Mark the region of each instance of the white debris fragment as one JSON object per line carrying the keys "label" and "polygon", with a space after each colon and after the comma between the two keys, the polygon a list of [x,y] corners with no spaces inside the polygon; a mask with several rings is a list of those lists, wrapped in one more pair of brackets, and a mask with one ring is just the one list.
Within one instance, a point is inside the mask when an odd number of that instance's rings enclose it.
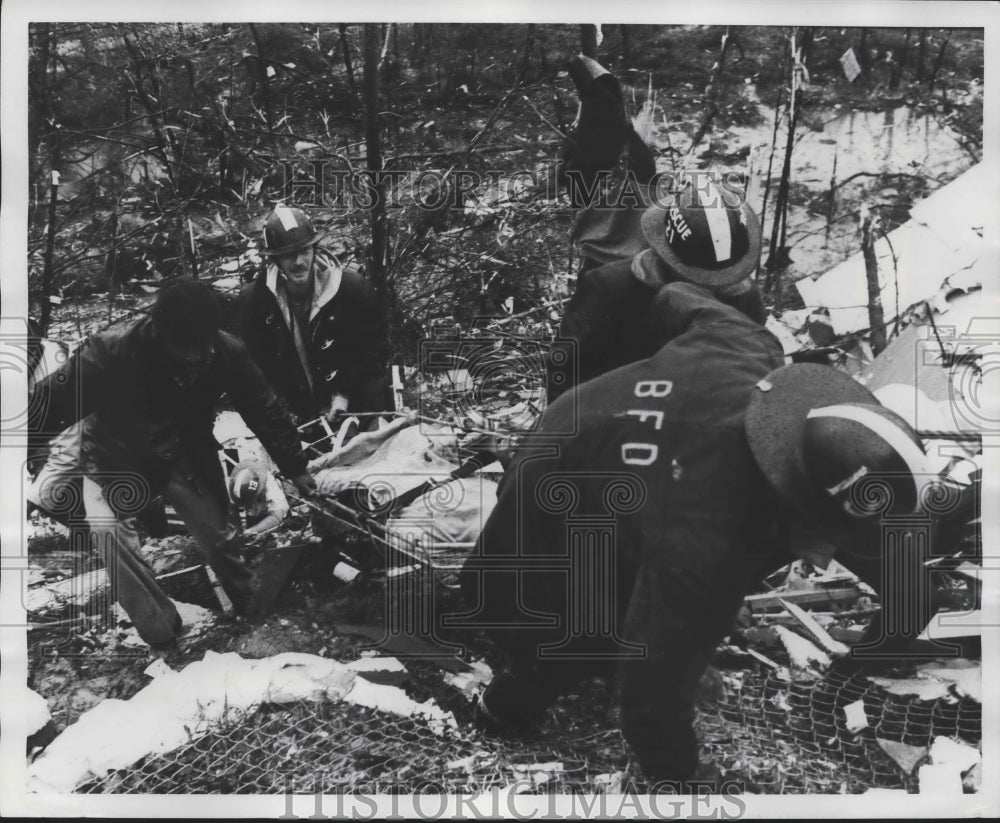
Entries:
{"label": "white debris fragment", "polygon": [[83,606],[98,591],[107,587],[108,583],[105,569],[98,569],[74,577],[31,588],[26,592],[25,603],[26,611],[30,613],[43,613],[55,611],[68,605]]}
{"label": "white debris fragment", "polygon": [[417,716],[426,720],[431,731],[437,734],[443,733],[445,727],[457,728],[457,723],[451,712],[445,712],[431,699],[419,704],[411,698],[400,687],[373,683],[362,678],[358,678],[351,689],[344,697],[347,702],[406,717]]}
{"label": "white debris fragment", "polygon": [[923,701],[953,697],[953,692],[959,696],[965,696],[982,703],[982,675],[980,661],[954,660],[955,661],[925,663],[918,667],[914,677],[901,679],[871,676],[869,680],[890,693],[905,696],[914,696]]}
{"label": "white debris fragment", "polygon": [[365,656],[346,664],[348,668],[356,672],[370,672],[374,671],[383,672],[407,672],[406,668],[398,659],[393,657],[371,656]]}
{"label": "white debris fragment", "polygon": [[846,727],[849,732],[855,734],[868,727],[869,723],[865,709],[863,700],[858,700],[843,707],[843,709],[846,719]]}
{"label": "white debris fragment", "polygon": [[829,666],[832,661],[828,655],[808,640],[783,626],[775,626],[774,630],[785,647],[789,656],[792,670],[801,673],[815,673]]}
{"label": "white debris fragment", "polygon": [[174,674],[174,670],[161,658],[157,658],[144,670],[144,674],[151,678],[155,678],[170,674]]}
{"label": "white debris fragment", "polygon": [[627,776],[626,771],[619,771],[609,774],[600,774],[593,778],[594,786],[602,788],[605,794],[614,795],[621,794],[624,782]]}
{"label": "white debris fragment", "polygon": [[929,748],[913,746],[900,742],[876,737],[876,741],[886,754],[908,775],[912,774],[914,768],[927,754]]}
{"label": "white debris fragment", "polygon": [[24,685],[19,698],[15,698],[10,708],[14,709],[24,718],[26,735],[30,736],[45,727],[51,720],[51,714],[46,700],[40,694]]}
{"label": "white debris fragment", "polygon": [[483,661],[470,661],[471,671],[465,671],[457,673],[445,673],[444,680],[447,684],[460,691],[465,695],[470,698],[476,694],[484,687],[490,683],[493,677],[493,672],[490,666]]}
{"label": "white debris fragment", "polygon": [[942,793],[953,795],[963,793],[963,775],[981,762],[981,754],[978,749],[956,740],[939,736],[934,739],[929,752],[931,763],[920,767],[918,772],[919,790],[920,794],[931,794],[938,796]]}
{"label": "white debris fragment", "polygon": [[478,753],[474,753],[466,757],[454,760],[447,763],[446,770],[450,771],[455,770],[462,770],[471,773],[478,757]]}

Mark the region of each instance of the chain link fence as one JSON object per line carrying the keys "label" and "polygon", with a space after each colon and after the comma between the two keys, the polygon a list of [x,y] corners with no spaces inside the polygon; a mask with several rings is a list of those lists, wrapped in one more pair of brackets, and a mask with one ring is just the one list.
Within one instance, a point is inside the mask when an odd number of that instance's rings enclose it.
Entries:
{"label": "chain link fence", "polygon": [[[613,787],[614,775],[624,769],[640,792],[645,786],[631,771],[626,745],[614,723],[583,736],[550,721],[534,737],[505,741],[481,736],[467,725],[437,734],[420,719],[404,718],[343,703],[300,704],[266,708],[247,716],[232,716],[216,730],[168,754],[151,758],[80,787],[86,793],[368,793],[471,792],[518,785],[520,789],[541,792],[600,792]],[[725,674],[722,695],[699,708],[697,723],[704,759],[716,762],[726,779],[740,783],[747,792],[776,794],[861,792],[872,786],[916,790],[915,778],[903,772],[879,745],[878,738],[923,747],[939,735],[976,743],[981,738],[981,706],[972,700],[943,698],[928,702],[890,694],[864,678],[829,677],[819,682],[787,682],[765,668]],[[862,699],[870,725],[856,735],[848,731],[843,707]]]}

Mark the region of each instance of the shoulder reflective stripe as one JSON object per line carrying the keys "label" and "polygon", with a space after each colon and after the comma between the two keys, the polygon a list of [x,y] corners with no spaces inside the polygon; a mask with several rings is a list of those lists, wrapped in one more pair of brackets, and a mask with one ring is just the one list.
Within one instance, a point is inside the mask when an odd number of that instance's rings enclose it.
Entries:
{"label": "shoulder reflective stripe", "polygon": [[298,227],[298,224],[294,214],[291,210],[284,206],[279,206],[275,208],[275,213],[278,217],[283,227],[286,231],[290,231]]}
{"label": "shoulder reflective stripe", "polygon": [[839,418],[853,421],[865,426],[888,443],[904,462],[914,478],[918,499],[922,488],[929,479],[927,475],[927,458],[923,451],[894,423],[871,409],[857,406],[835,405],[812,410],[806,417],[811,418]]}
{"label": "shoulder reflective stripe", "polygon": [[709,182],[714,199],[705,206],[704,210],[712,240],[715,253],[716,262],[725,262],[730,259],[732,252],[732,240],[728,212],[721,195],[713,183]]}

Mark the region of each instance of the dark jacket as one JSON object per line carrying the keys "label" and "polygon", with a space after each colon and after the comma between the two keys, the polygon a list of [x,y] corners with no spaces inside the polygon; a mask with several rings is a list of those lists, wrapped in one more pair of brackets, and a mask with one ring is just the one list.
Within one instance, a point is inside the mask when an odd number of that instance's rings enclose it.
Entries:
{"label": "dark jacket", "polygon": [[[500,487],[498,502],[461,576],[462,589],[476,617],[515,661],[537,666],[540,644],[587,661],[603,655],[618,658],[624,731],[651,773],[656,773],[657,740],[670,733],[684,707],[671,705],[671,696],[688,695],[711,651],[728,629],[742,599],[766,561],[775,520],[763,478],[755,464],[744,434],[744,413],[755,383],[784,362],[780,344],[768,331],[698,287],[680,283],[665,286],[652,304],[651,357],[611,371],[564,395],[544,411],[538,429],[525,438]],[[595,603],[595,593],[604,598],[605,616],[590,625],[580,612]],[[596,571],[596,588],[572,589],[586,567]],[[645,659],[629,659],[628,652],[645,648]],[[505,557],[506,568],[480,570]],[[613,626],[613,638],[592,627]],[[604,554],[584,561],[588,551]]]}
{"label": "dark jacket", "polygon": [[[664,264],[655,264],[654,271],[638,271],[635,257],[616,261],[580,274],[576,291],[564,311],[557,338],[547,359],[549,403],[574,386],[621,366],[649,356],[657,349],[651,327],[657,320],[649,313],[655,296],[662,285],[675,278]],[[763,324],[766,316],[758,290],[753,286],[748,292],[722,301],[739,310],[756,323]]]}
{"label": "dark jacket", "polygon": [[87,418],[83,439],[83,461],[101,472],[127,471],[141,474],[155,486],[165,481],[168,468],[179,465],[203,471],[207,465],[218,469],[217,447],[212,431],[218,402],[225,393],[280,468],[289,477],[304,472],[306,464],[297,431],[238,338],[220,330],[215,341],[215,356],[207,372],[184,387],[176,383],[162,357],[153,320],[145,317],[121,329],[92,336],[62,368],[39,383],[32,395],[29,429],[54,436],[79,419]]}
{"label": "dark jacket", "polygon": [[327,411],[334,395],[342,394],[353,400],[369,381],[384,378],[388,354],[388,323],[386,314],[371,286],[361,273],[351,268],[343,268],[328,254],[318,249],[314,266],[316,276],[312,309],[305,337],[308,365],[308,373],[297,351],[289,317],[288,303],[279,280],[277,265],[272,264],[241,292],[239,300],[240,332],[254,360],[264,373],[278,395],[301,422],[314,419]]}

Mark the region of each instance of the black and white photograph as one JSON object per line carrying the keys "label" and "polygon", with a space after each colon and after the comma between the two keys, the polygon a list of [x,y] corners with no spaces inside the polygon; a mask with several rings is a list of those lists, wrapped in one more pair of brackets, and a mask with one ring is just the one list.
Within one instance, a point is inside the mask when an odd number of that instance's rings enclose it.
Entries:
{"label": "black and white photograph", "polygon": [[167,8],[15,1],[3,5],[2,399],[0,813],[13,816],[371,818],[982,817],[1000,814],[997,699],[998,549],[996,446],[1000,437],[1000,189],[996,3],[914,2],[497,5],[175,4]]}

